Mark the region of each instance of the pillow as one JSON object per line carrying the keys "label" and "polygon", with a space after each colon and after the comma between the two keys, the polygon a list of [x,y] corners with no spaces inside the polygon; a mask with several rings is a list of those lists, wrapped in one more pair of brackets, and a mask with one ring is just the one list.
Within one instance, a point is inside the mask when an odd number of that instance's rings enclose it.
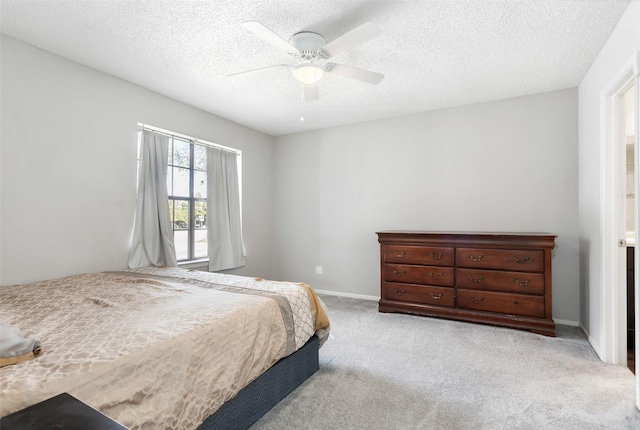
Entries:
{"label": "pillow", "polygon": [[8,323],[0,319],[0,367],[18,363],[30,360],[38,356],[42,353],[42,346],[40,341],[23,337],[19,329]]}

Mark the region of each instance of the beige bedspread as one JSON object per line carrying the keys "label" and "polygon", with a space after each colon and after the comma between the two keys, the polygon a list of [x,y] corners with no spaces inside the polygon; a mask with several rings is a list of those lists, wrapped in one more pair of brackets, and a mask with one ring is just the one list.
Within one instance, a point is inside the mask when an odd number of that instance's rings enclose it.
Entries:
{"label": "beige bedspread", "polygon": [[0,287],[0,318],[18,327],[24,334],[42,340],[44,353],[33,360],[0,369],[0,417],[63,392],[67,392],[133,429],[194,429],[227,400],[280,359],[299,348],[316,332],[324,340],[329,329],[323,304],[305,285],[171,268],[144,268],[121,272],[110,272],[78,276],[17,286]]}

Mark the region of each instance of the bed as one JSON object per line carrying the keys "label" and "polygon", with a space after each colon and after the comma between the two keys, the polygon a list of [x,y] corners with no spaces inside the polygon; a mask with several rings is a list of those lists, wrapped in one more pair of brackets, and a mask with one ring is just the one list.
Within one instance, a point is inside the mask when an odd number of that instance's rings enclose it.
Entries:
{"label": "bed", "polygon": [[[329,322],[322,302],[308,285],[166,267],[149,267],[123,271],[81,275],[23,285],[0,287],[0,319],[20,329],[24,336],[42,341],[42,354],[31,360],[0,368],[0,416],[4,416],[61,393],[66,392],[132,429],[181,429],[246,428],[276,402],[317,369],[317,350],[329,334]],[[259,402],[268,393],[266,404]]]}

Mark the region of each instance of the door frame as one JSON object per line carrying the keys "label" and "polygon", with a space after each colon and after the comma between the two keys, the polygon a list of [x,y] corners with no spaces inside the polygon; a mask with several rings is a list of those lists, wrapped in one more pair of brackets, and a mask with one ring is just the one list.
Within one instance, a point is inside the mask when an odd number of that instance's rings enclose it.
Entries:
{"label": "door frame", "polygon": [[[620,247],[618,241],[624,238],[625,228],[624,221],[625,198],[623,181],[626,176],[626,168],[624,164],[625,146],[620,144],[622,137],[624,122],[619,113],[624,111],[622,94],[635,84],[635,170],[636,194],[640,188],[638,182],[639,151],[638,150],[640,82],[640,52],[637,52],[602,94],[601,101],[601,116],[603,124],[601,128],[601,176],[600,181],[601,201],[602,265],[601,326],[603,337],[602,359],[609,363],[626,365],[626,247]],[[636,405],[640,410],[640,329],[635,330],[636,388]],[[638,264],[640,253],[635,252],[635,327],[640,328],[640,292]],[[637,248],[639,235],[638,217],[636,217],[635,238]],[[640,215],[639,204],[640,199],[635,198],[635,213]]]}

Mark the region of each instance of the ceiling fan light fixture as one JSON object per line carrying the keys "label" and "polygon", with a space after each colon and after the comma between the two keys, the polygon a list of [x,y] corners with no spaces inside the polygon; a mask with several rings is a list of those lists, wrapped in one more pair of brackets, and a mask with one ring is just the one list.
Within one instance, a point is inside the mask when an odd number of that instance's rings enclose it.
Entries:
{"label": "ceiling fan light fixture", "polygon": [[312,85],[318,83],[323,77],[325,73],[324,67],[318,64],[310,63],[303,63],[295,66],[291,70],[293,75],[297,80],[303,84],[308,85]]}

